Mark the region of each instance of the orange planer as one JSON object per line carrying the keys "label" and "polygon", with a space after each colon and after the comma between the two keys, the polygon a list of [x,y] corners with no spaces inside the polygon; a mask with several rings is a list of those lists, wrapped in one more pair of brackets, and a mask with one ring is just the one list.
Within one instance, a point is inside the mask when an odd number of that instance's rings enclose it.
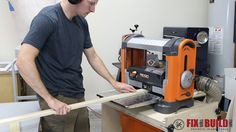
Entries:
{"label": "orange planer", "polygon": [[[154,109],[159,112],[167,114],[172,113],[183,107],[189,107],[193,106],[194,83],[196,60],[196,44],[190,39],[178,38],[155,40],[146,38],[140,34],[130,34],[128,35],[124,35],[122,39],[121,62],[121,81],[125,83],[129,84],[137,88],[147,89],[149,93],[157,95],[162,98],[159,98],[154,105]],[[162,59],[163,60],[149,57],[154,55],[149,52],[158,52],[161,56]]]}

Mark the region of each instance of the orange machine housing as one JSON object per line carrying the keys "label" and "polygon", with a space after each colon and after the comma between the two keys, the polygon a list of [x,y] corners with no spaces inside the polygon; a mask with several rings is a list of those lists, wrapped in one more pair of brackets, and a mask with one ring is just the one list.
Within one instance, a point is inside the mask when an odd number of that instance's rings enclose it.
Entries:
{"label": "orange machine housing", "polygon": [[[176,39],[176,41],[171,41],[173,42],[172,46],[173,46],[172,51],[171,52],[171,48],[163,48],[163,53],[165,56],[166,65],[165,70],[165,81],[163,81],[163,90],[164,96],[163,100],[165,104],[168,103],[176,105],[183,106],[178,104],[178,102],[183,103],[185,103],[181,101],[192,99],[194,91],[194,81],[192,80],[191,86],[187,88],[183,88],[181,85],[181,78],[184,71],[189,71],[192,73],[193,77],[195,76],[196,56],[196,46],[194,42],[190,39],[178,38],[180,39]],[[129,37],[125,36],[124,38],[123,36],[123,44],[121,52],[121,81],[125,83],[126,83],[127,78],[126,73],[127,69],[132,66],[139,67],[146,66],[146,54],[147,50],[146,49],[136,48],[131,48],[127,46],[124,46],[124,42],[128,42]]]}
{"label": "orange machine housing", "polygon": [[180,85],[182,73],[187,70],[191,71],[193,75],[194,76],[195,76],[196,56],[196,48],[193,48],[194,42],[192,40],[188,39],[185,39],[179,44],[178,49],[178,55],[176,56],[166,56],[166,60],[168,63],[168,82],[166,86],[165,87],[164,96],[164,100],[167,102],[174,102],[184,100],[190,98],[192,98],[194,91],[194,81],[192,81],[192,83],[190,87],[188,88],[182,88],[181,83]]}

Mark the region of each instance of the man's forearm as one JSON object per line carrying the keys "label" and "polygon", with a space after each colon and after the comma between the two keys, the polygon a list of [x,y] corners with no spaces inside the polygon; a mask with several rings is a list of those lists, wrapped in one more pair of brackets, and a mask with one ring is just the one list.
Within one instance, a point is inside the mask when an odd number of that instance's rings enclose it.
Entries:
{"label": "man's forearm", "polygon": [[117,91],[122,92],[134,92],[136,91],[135,88],[134,88],[130,85],[123,83],[117,82],[110,73],[105,66],[103,62],[100,58],[96,53],[94,49],[95,48],[90,48],[85,50],[85,54],[89,63],[96,72],[110,83]]}
{"label": "man's forearm", "polygon": [[89,62],[93,69],[101,76],[105,79],[112,85],[114,85],[115,81],[115,80],[106,67],[103,62],[100,58],[100,57],[96,55],[91,59],[93,60],[89,60]]}
{"label": "man's forearm", "polygon": [[17,59],[17,63],[16,63],[20,73],[23,78],[32,89],[38,94],[46,101],[49,101],[52,97],[47,90],[42,81],[40,78],[39,74],[34,61],[33,62],[31,61],[26,60],[22,58],[18,58],[20,59]]}
{"label": "man's forearm", "polygon": [[122,92],[133,92],[137,91],[131,86],[127,84],[123,83],[117,82],[110,73],[105,66],[102,60],[96,55],[97,56],[90,60],[90,62],[89,60],[90,64],[96,72],[110,83],[117,91]]}

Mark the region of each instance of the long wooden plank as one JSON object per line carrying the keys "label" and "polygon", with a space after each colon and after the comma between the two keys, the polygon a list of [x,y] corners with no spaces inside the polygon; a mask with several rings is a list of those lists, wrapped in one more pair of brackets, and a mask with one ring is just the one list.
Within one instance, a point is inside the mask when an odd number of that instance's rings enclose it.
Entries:
{"label": "long wooden plank", "polygon": [[[73,109],[72,110],[88,106],[92,104],[108,102],[114,100],[123,98],[138,95],[143,94],[147,92],[147,91],[143,89],[140,89],[133,93],[123,93],[116,95],[106,97],[98,99],[91,100],[78,103],[72,104],[69,106]],[[42,117],[54,114],[56,114],[56,112],[54,110],[50,109],[46,110],[43,110],[38,112],[28,113],[30,114],[25,114],[20,116],[9,118],[4,119],[0,120],[0,126],[6,124],[8,124],[14,122],[18,122]]]}

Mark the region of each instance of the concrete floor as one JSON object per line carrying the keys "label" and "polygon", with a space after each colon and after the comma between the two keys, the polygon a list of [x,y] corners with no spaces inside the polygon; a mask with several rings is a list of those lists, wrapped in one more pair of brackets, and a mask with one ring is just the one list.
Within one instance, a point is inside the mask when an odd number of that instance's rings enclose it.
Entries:
{"label": "concrete floor", "polygon": [[90,123],[90,132],[101,132],[101,118],[97,116],[92,112],[89,113]]}
{"label": "concrete floor", "polygon": [[90,132],[101,132],[101,124],[102,126],[101,121],[101,105],[99,104],[97,105],[95,105],[88,107],[89,111],[90,125]]}

